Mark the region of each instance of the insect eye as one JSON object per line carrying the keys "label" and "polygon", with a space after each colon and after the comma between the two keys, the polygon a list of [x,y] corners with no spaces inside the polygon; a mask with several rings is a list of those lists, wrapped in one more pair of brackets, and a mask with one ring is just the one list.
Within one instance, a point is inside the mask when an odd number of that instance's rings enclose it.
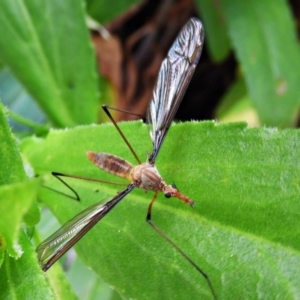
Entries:
{"label": "insect eye", "polygon": [[178,190],[176,185],[175,184],[174,182],[171,186],[175,189]]}
{"label": "insect eye", "polygon": [[166,198],[170,198],[171,197],[171,193],[168,193],[164,194]]}

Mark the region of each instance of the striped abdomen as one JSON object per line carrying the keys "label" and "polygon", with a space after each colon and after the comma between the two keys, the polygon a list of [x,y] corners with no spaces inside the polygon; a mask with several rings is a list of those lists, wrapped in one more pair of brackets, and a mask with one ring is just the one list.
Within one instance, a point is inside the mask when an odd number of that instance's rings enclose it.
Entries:
{"label": "striped abdomen", "polygon": [[130,174],[132,170],[133,166],[132,164],[116,156],[110,154],[104,153],[98,153],[89,151],[88,153],[87,151],[87,157],[97,166],[101,169],[109,173],[116,175],[120,177],[125,178],[131,181],[131,177],[132,178]]}

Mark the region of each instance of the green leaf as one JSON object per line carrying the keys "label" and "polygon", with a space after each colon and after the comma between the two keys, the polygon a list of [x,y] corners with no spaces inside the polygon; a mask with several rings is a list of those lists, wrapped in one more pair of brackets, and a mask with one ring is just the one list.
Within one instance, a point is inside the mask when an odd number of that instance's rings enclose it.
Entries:
{"label": "green leaf", "polygon": [[23,219],[24,217],[28,226],[35,225],[38,221],[39,213],[37,209],[37,205],[32,202],[37,192],[37,183],[25,181],[27,179],[20,154],[16,144],[15,138],[12,134],[7,121],[4,109],[0,101],[0,138],[1,142],[0,155],[0,164],[2,167],[0,170],[0,192],[1,196],[0,204],[3,215],[0,224],[0,231],[6,240],[5,242],[11,255],[19,257],[18,251],[14,248],[18,248],[17,241],[20,228]]}
{"label": "green leaf", "polygon": [[88,0],[86,1],[87,7],[87,11],[89,15],[103,24],[113,20],[115,18],[116,18],[130,9],[130,7],[136,4],[140,3],[140,1],[136,0],[132,0],[122,1],[118,0],[114,1],[114,5],[112,9],[108,9],[112,3],[108,0],[100,0],[102,1],[94,0]]}
{"label": "green leaf", "polygon": [[46,283],[45,279],[36,261],[36,256],[32,246],[28,240],[23,231],[20,237],[20,244],[25,251],[21,258],[17,260],[7,255],[7,256],[1,268],[0,277],[0,299],[54,299],[51,291]]}
{"label": "green leaf", "polygon": [[300,51],[292,16],[286,2],[282,0],[275,3],[271,0],[261,1],[241,1],[223,0],[224,13],[228,24],[229,33],[238,58],[244,71],[246,81],[251,98],[262,122],[268,125],[277,126],[287,126],[291,124],[299,107],[300,99],[299,93],[300,69]]}
{"label": "green leaf", "polygon": [[[50,291],[46,285],[45,280],[39,267],[36,259],[36,255],[28,238],[21,227],[24,219],[27,225],[32,226],[38,222],[39,213],[35,201],[40,180],[25,181],[26,177],[21,158],[7,122],[2,104],[0,102],[0,130],[1,150],[0,157],[1,161],[0,176],[1,181],[0,192],[0,209],[1,213],[0,224],[0,264],[1,268],[0,275],[0,299],[49,299]],[[35,291],[32,286],[38,286],[39,290]]]}
{"label": "green leaf", "polygon": [[[193,209],[174,199],[165,199],[161,194],[153,207],[153,221],[198,265],[208,274],[219,299],[272,299],[276,298],[295,299],[300,297],[300,254],[298,241],[300,232],[300,203],[299,199],[300,181],[299,144],[300,132],[296,130],[248,129],[244,123],[217,125],[211,122],[181,124],[172,127],[157,159],[157,166],[167,183],[175,182],[181,192],[195,200],[196,205]],[[187,290],[191,299],[211,299],[212,295],[203,277],[145,222],[146,212],[153,194],[135,189],[76,245],[75,249],[83,262],[99,274],[125,298],[152,299],[186,299]],[[89,150],[112,153],[133,162],[133,158],[112,125],[83,126],[70,130],[52,131],[46,139],[26,139],[22,145],[22,151],[37,172],[41,174],[53,171],[118,181],[115,177],[95,168],[84,155]],[[89,205],[113,197],[122,187],[69,179],[68,183],[82,196],[80,203],[48,189],[42,189],[40,196],[63,224]],[[146,126],[139,122],[121,123],[122,129],[139,156],[144,160],[151,149]],[[45,185],[65,193],[72,193],[57,180],[50,177]]]}
{"label": "green leaf", "polygon": [[0,166],[2,166],[0,169],[0,185],[5,184],[18,182],[27,179],[23,168],[23,164],[20,155],[16,146],[15,138],[13,136],[10,128],[7,121],[5,110],[0,101],[0,139],[1,143],[0,152]]}
{"label": "green leaf", "polygon": [[32,1],[24,0],[16,2],[5,0],[1,2],[0,19],[0,59],[7,64],[15,75],[45,111],[55,126],[72,126],[76,124],[91,123],[97,120],[98,101],[97,82],[95,71],[95,61],[88,31],[86,27],[82,1]]}
{"label": "green leaf", "polygon": [[[18,244],[19,235],[21,231],[21,227],[24,216],[31,209],[35,210],[32,207],[33,202],[36,200],[37,191],[39,186],[39,180],[35,180],[31,181],[27,181],[0,187],[0,210],[2,214],[0,222],[0,230],[1,234],[5,239],[7,250],[10,256],[17,258],[23,253]],[[40,215],[38,211],[31,211],[27,217],[31,226],[37,223],[40,220],[36,217]]]}
{"label": "green leaf", "polygon": [[218,2],[211,1],[207,0],[197,0],[196,2],[202,15],[206,36],[206,40],[205,42],[210,52],[211,57],[216,61],[220,61],[224,59],[229,55],[230,47],[225,20],[223,14],[224,14]]}

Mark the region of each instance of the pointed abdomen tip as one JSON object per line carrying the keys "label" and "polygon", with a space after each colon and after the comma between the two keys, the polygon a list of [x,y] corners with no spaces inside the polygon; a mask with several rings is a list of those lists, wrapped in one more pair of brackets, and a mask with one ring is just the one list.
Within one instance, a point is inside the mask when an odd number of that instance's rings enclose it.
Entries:
{"label": "pointed abdomen tip", "polygon": [[87,157],[93,162],[95,162],[97,159],[97,153],[91,151],[87,151],[86,154]]}

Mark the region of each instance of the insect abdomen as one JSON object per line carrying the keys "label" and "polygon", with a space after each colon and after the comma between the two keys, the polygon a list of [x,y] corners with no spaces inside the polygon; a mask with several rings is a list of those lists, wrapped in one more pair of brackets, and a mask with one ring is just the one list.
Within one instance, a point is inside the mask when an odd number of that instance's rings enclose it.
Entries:
{"label": "insect abdomen", "polygon": [[130,174],[133,167],[133,165],[125,160],[113,155],[105,153],[98,153],[90,151],[88,153],[87,151],[87,156],[96,166],[105,171],[123,178],[126,178],[130,180]]}

